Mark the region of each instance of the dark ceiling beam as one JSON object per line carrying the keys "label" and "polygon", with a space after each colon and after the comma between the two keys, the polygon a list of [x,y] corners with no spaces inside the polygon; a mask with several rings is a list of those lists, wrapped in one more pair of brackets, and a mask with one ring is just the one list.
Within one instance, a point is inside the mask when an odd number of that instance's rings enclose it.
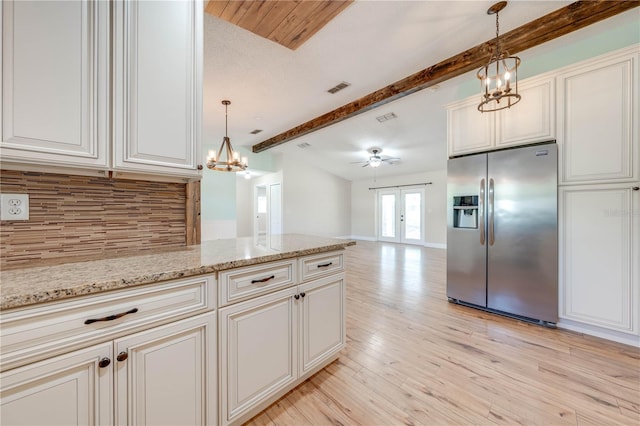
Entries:
{"label": "dark ceiling beam", "polygon": [[[495,48],[495,39],[478,45],[356,100],[252,146],[253,153],[261,152],[325,127],[355,116],[408,95],[483,66]],[[577,1],[499,36],[502,49],[514,54],[544,43],[631,9],[640,6],[640,0],[618,1],[601,0],[597,1]]]}

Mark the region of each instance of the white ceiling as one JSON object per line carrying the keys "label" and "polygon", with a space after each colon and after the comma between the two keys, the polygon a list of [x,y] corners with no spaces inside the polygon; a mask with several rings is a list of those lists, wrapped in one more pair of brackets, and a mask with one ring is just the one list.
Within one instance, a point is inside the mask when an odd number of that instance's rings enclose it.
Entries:
{"label": "white ceiling", "polygon": [[[229,135],[235,146],[251,146],[345,104],[478,44],[495,37],[495,18],[485,12],[495,1],[360,1],[353,3],[302,46],[294,51],[205,13],[204,130],[204,145],[210,149],[218,147],[224,134],[224,108],[220,103],[224,98],[233,101],[229,109]],[[375,171],[380,176],[443,169],[446,163],[446,116],[442,105],[460,97],[456,91],[460,83],[470,78],[466,75],[442,83],[437,91],[424,90],[358,116],[291,141],[267,152],[280,152],[318,166],[350,181],[372,176],[371,168],[349,163],[368,158],[367,148],[381,146],[384,155],[402,158],[395,166],[383,165]],[[503,33],[570,3],[566,1],[523,1],[512,1],[500,15],[500,32]],[[333,96],[325,91],[344,80],[352,84]],[[398,118],[379,124],[375,117],[394,111]],[[296,146],[304,142],[312,145],[304,150]],[[263,129],[259,135],[250,135],[253,129]]]}

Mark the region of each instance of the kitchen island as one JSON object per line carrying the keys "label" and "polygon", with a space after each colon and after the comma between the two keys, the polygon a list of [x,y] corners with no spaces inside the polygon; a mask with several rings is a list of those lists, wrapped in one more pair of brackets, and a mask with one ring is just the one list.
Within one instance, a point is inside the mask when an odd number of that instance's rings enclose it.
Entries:
{"label": "kitchen island", "polygon": [[0,332],[2,423],[11,423],[15,417],[32,424],[41,423],[238,424],[250,418],[336,358],[345,343],[345,299],[344,248],[355,243],[351,241],[292,234],[272,237],[268,247],[248,238],[209,241],[197,246],[139,255],[9,270],[2,272]]}

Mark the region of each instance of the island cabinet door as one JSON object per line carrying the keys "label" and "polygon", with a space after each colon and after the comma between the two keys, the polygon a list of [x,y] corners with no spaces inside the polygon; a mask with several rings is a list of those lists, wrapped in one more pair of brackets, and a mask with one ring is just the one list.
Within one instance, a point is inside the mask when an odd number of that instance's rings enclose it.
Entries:
{"label": "island cabinet door", "polygon": [[216,355],[215,313],[210,312],[191,318],[155,328],[115,340],[114,360],[116,396],[115,403],[116,425],[182,425],[213,425],[217,423],[216,402]]}
{"label": "island cabinet door", "polygon": [[0,425],[112,425],[113,370],[111,366],[112,344],[108,342],[3,372],[0,376]]}
{"label": "island cabinet door", "polygon": [[300,324],[299,333],[301,354],[300,359],[301,376],[306,373],[344,348],[346,336],[345,325],[345,275],[341,273],[299,286],[300,302]]}
{"label": "island cabinet door", "polygon": [[221,424],[236,423],[255,413],[255,407],[268,402],[269,398],[277,394],[297,379],[297,301],[299,296],[296,287],[294,287],[224,308],[219,310],[220,365]]}

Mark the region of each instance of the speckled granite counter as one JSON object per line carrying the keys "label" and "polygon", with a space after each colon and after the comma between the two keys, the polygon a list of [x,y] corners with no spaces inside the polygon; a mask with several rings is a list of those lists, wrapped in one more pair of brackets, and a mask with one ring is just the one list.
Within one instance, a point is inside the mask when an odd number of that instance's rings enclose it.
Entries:
{"label": "speckled granite counter", "polygon": [[173,279],[210,273],[226,269],[340,249],[356,243],[352,241],[295,234],[273,236],[268,246],[259,244],[253,237],[208,241],[200,245],[187,247],[170,251],[133,256],[2,271],[0,278],[0,309],[7,309],[83,295],[92,294]]}

